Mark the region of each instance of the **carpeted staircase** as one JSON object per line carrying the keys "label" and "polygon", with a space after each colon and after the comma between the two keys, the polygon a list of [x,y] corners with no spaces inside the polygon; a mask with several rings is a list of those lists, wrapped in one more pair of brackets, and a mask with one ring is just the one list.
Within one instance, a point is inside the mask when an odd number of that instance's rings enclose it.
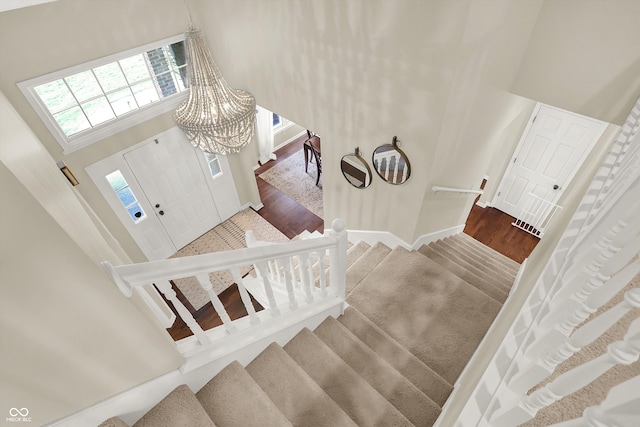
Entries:
{"label": "carpeted staircase", "polygon": [[[143,416],[134,426],[332,426],[429,426],[434,423],[455,382],[505,301],[519,265],[464,234],[459,234],[411,251],[399,247],[392,250],[381,243],[370,246],[362,242],[351,247],[348,252],[347,301],[350,305],[338,319],[329,317],[314,331],[304,329],[283,347],[273,343],[244,368],[237,362],[231,363],[195,394],[185,385],[178,387]],[[119,418],[111,418],[100,426],[127,426]]]}

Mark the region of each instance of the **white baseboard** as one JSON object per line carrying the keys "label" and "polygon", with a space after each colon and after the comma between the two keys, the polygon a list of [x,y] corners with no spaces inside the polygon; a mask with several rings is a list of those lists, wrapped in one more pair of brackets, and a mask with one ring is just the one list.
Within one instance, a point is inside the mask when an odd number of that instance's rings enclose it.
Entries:
{"label": "white baseboard", "polygon": [[460,225],[437,231],[438,232],[429,233],[421,236],[416,240],[412,246],[412,249],[418,249],[422,246],[430,243],[435,241],[443,239],[447,237],[462,233],[465,227],[465,224]]}
{"label": "white baseboard", "polygon": [[251,208],[255,211],[257,211],[263,208],[265,204],[261,203],[257,204],[249,203],[245,203],[247,204],[242,205],[241,210],[248,209],[246,208]]}
{"label": "white baseboard", "polygon": [[409,250],[419,249],[423,245],[460,233],[464,230],[465,224],[460,225],[419,236],[413,244],[408,243],[391,233],[387,231],[357,230],[348,230],[348,239],[353,245],[362,240],[371,245],[380,242],[393,249],[399,246]]}
{"label": "white baseboard", "polygon": [[479,201],[475,203],[477,204],[476,205],[484,209],[485,208],[490,205],[486,204],[488,203],[481,202]]}

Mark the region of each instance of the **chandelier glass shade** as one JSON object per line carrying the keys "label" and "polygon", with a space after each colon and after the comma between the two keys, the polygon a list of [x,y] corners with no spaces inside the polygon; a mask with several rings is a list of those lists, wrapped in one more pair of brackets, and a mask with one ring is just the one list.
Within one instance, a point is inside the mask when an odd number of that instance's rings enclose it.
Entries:
{"label": "chandelier glass shade", "polygon": [[251,141],[255,129],[256,103],[254,96],[247,91],[230,88],[216,66],[199,30],[192,26],[185,34],[185,49],[187,54],[189,90],[188,99],[178,106],[174,114],[174,119],[178,127],[182,129],[193,146],[210,153],[227,154],[233,152],[237,152]]}

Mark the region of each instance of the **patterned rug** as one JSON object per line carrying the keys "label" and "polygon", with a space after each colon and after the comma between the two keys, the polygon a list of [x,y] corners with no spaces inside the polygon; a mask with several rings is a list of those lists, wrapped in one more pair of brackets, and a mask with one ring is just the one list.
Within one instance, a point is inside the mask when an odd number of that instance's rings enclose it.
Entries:
{"label": "patterned rug", "polygon": [[[245,230],[252,230],[258,240],[281,243],[288,241],[288,238],[254,211],[249,208],[239,212],[227,220],[217,226],[171,256],[173,258],[215,252],[221,252],[244,248],[246,247],[245,238]],[[197,310],[210,302],[208,294],[202,288],[194,277],[173,280],[176,285],[191,304]],[[210,277],[214,292],[219,294],[228,288],[234,281],[230,273],[226,269],[218,272],[210,273]],[[241,268],[242,277],[252,270],[254,266],[245,266]]]}
{"label": "patterned rug", "polygon": [[[307,173],[305,173],[304,157],[303,150],[299,151],[274,166],[258,176],[277,188],[291,198],[319,217],[323,219],[323,203],[322,188],[315,185],[316,179],[316,167],[315,163],[309,164]],[[319,185],[322,186],[322,174]]]}

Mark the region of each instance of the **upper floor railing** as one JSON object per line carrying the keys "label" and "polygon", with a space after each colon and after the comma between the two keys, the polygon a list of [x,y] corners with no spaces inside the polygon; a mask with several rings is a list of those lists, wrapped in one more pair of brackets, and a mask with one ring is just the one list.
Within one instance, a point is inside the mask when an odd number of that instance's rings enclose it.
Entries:
{"label": "upper floor railing", "polygon": [[[168,259],[128,265],[114,266],[107,262],[103,262],[103,267],[120,290],[128,297],[132,296],[134,289],[150,284],[155,285],[173,306],[178,314],[195,336],[195,340],[178,347],[185,357],[190,357],[203,351],[214,349],[218,339],[239,334],[249,335],[251,328],[274,319],[295,315],[300,319],[300,314],[330,300],[337,304],[344,304],[345,294],[347,236],[343,220],[333,220],[332,228],[322,236],[312,239],[289,242],[285,244],[267,244],[231,251]],[[179,299],[172,287],[171,280],[193,276],[202,288],[206,291],[215,310],[222,322],[221,326],[205,331]],[[229,271],[237,286],[247,316],[232,320],[220,299],[214,291],[209,274],[223,270]],[[258,273],[262,292],[266,295],[265,312],[257,313],[244,283],[256,279],[240,276],[242,266],[254,266]],[[284,271],[282,279],[289,291],[287,301],[276,300],[273,289],[279,286],[267,272],[270,264],[296,265],[298,275],[293,275],[290,270]],[[315,260],[320,260],[325,268],[322,280],[318,286],[310,279],[316,264]],[[298,281],[302,282],[303,298],[292,289],[299,287]],[[262,338],[256,335],[255,339]]]}

